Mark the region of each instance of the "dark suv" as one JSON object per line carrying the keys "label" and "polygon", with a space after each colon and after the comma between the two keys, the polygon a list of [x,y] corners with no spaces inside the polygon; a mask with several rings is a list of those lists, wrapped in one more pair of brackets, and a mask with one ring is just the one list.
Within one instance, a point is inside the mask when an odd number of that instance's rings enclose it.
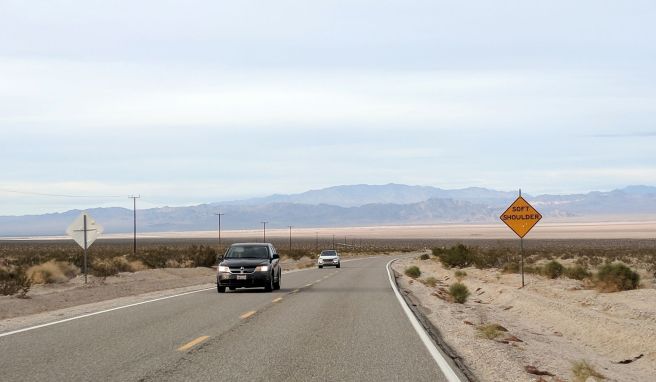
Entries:
{"label": "dark suv", "polygon": [[274,246],[268,243],[236,243],[231,246],[220,260],[217,271],[217,287],[218,293],[224,293],[227,287],[231,290],[238,288],[243,288],[264,287],[265,291],[269,292],[275,289],[280,289],[282,269],[279,263],[279,256]]}

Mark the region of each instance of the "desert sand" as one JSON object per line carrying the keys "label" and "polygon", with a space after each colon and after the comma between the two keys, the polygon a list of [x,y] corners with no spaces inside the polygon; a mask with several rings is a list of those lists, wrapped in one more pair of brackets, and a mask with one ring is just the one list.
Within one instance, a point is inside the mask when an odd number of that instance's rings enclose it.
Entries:
{"label": "desert sand", "polygon": [[[436,259],[422,260],[413,257],[399,260],[394,265],[394,269],[401,274],[408,265],[418,265],[422,271],[421,280],[431,275],[439,280],[435,288],[404,276],[399,278],[400,287],[410,292],[420,302],[428,317],[436,326],[447,343],[458,353],[481,381],[537,381],[540,377],[526,373],[525,366],[532,366],[555,375],[542,377],[544,381],[572,380],[572,362],[585,360],[610,381],[654,381],[656,366],[656,291],[651,276],[644,273],[642,289],[612,293],[600,293],[595,290],[584,288],[583,282],[564,278],[553,280],[534,275],[526,275],[527,287],[520,288],[520,276],[516,274],[503,274],[495,270],[464,269],[467,274],[462,280],[472,293],[465,305],[449,302],[436,296],[456,280],[453,270],[445,269]],[[498,324],[509,330],[495,340],[480,337],[477,325]],[[625,364],[619,362],[642,356],[638,360]]]}
{"label": "desert sand", "polygon": [[[517,238],[512,231],[501,222],[490,224],[451,224],[386,226],[317,228],[294,228],[292,232],[294,238],[314,238],[318,235],[322,241],[335,235],[336,240],[343,241],[345,236],[347,241],[362,239],[506,239]],[[562,222],[550,221],[545,218],[535,226],[527,236],[528,239],[643,239],[656,238],[656,221],[649,220],[641,221]],[[139,238],[147,239],[170,238],[217,238],[217,231],[189,231],[187,232],[170,232],[138,233]],[[262,237],[262,229],[253,230],[223,230],[222,235],[225,240],[261,241]],[[287,238],[289,234],[288,229],[266,229],[267,238]],[[2,239],[27,240],[44,240],[71,239],[66,236],[41,236],[39,237],[15,237]],[[103,234],[102,239],[124,239],[133,238],[131,233],[123,234]]]}

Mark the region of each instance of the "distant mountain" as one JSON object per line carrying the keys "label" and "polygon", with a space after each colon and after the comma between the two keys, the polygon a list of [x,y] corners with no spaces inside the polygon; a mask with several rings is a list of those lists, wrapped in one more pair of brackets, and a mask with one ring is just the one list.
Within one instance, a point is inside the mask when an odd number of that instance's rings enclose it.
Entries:
{"label": "distant mountain", "polygon": [[403,204],[416,203],[434,198],[443,199],[450,199],[480,203],[493,204],[507,200],[517,193],[498,191],[475,187],[461,189],[449,190],[427,186],[414,186],[390,183],[385,185],[369,185],[365,184],[336,186],[317,190],[312,190],[297,194],[283,195],[277,194],[265,197],[218,203],[214,205],[263,205],[273,203],[294,203],[315,205],[324,204],[346,207],[362,206],[366,204],[384,204],[388,203]]}
{"label": "distant mountain", "polygon": [[[260,228],[259,222],[265,219],[273,229],[293,225],[297,227],[314,227],[453,223],[482,223],[497,222],[500,214],[517,196],[515,192],[505,192],[479,188],[468,188],[456,190],[446,190],[430,187],[389,184],[373,186],[367,185],[340,186],[293,195],[274,195],[270,197],[184,207],[167,207],[138,210],[138,230],[142,232],[211,230],[216,229],[216,217],[214,213],[219,209],[226,214],[222,223],[225,229],[245,229]],[[583,218],[592,219],[596,217],[625,219],[635,216],[656,215],[656,187],[644,186],[631,186],[608,192],[596,191],[584,194],[524,196],[547,218]],[[19,236],[60,235],[81,211],[73,210],[62,213],[21,216],[0,216],[0,236]],[[106,233],[132,232],[132,211],[124,208],[97,208],[87,210],[105,229]]]}

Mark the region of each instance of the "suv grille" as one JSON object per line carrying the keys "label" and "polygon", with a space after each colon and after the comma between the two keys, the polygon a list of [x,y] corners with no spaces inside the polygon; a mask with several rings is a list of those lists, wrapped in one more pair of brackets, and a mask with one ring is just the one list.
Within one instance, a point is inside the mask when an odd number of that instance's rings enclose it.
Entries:
{"label": "suv grille", "polygon": [[252,273],[255,271],[255,267],[230,267],[230,272],[234,274],[239,274]]}

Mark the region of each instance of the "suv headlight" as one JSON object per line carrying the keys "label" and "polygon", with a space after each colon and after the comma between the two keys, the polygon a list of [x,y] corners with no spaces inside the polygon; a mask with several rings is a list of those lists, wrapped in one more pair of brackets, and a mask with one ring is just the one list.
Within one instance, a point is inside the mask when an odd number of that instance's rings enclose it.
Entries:
{"label": "suv headlight", "polygon": [[257,272],[267,272],[269,270],[269,266],[267,265],[260,265],[255,268],[256,273]]}
{"label": "suv headlight", "polygon": [[319,258],[318,261],[319,263],[323,263],[323,259]]}
{"label": "suv headlight", "polygon": [[218,265],[218,272],[221,273],[229,273],[230,271],[229,267],[225,266]]}

